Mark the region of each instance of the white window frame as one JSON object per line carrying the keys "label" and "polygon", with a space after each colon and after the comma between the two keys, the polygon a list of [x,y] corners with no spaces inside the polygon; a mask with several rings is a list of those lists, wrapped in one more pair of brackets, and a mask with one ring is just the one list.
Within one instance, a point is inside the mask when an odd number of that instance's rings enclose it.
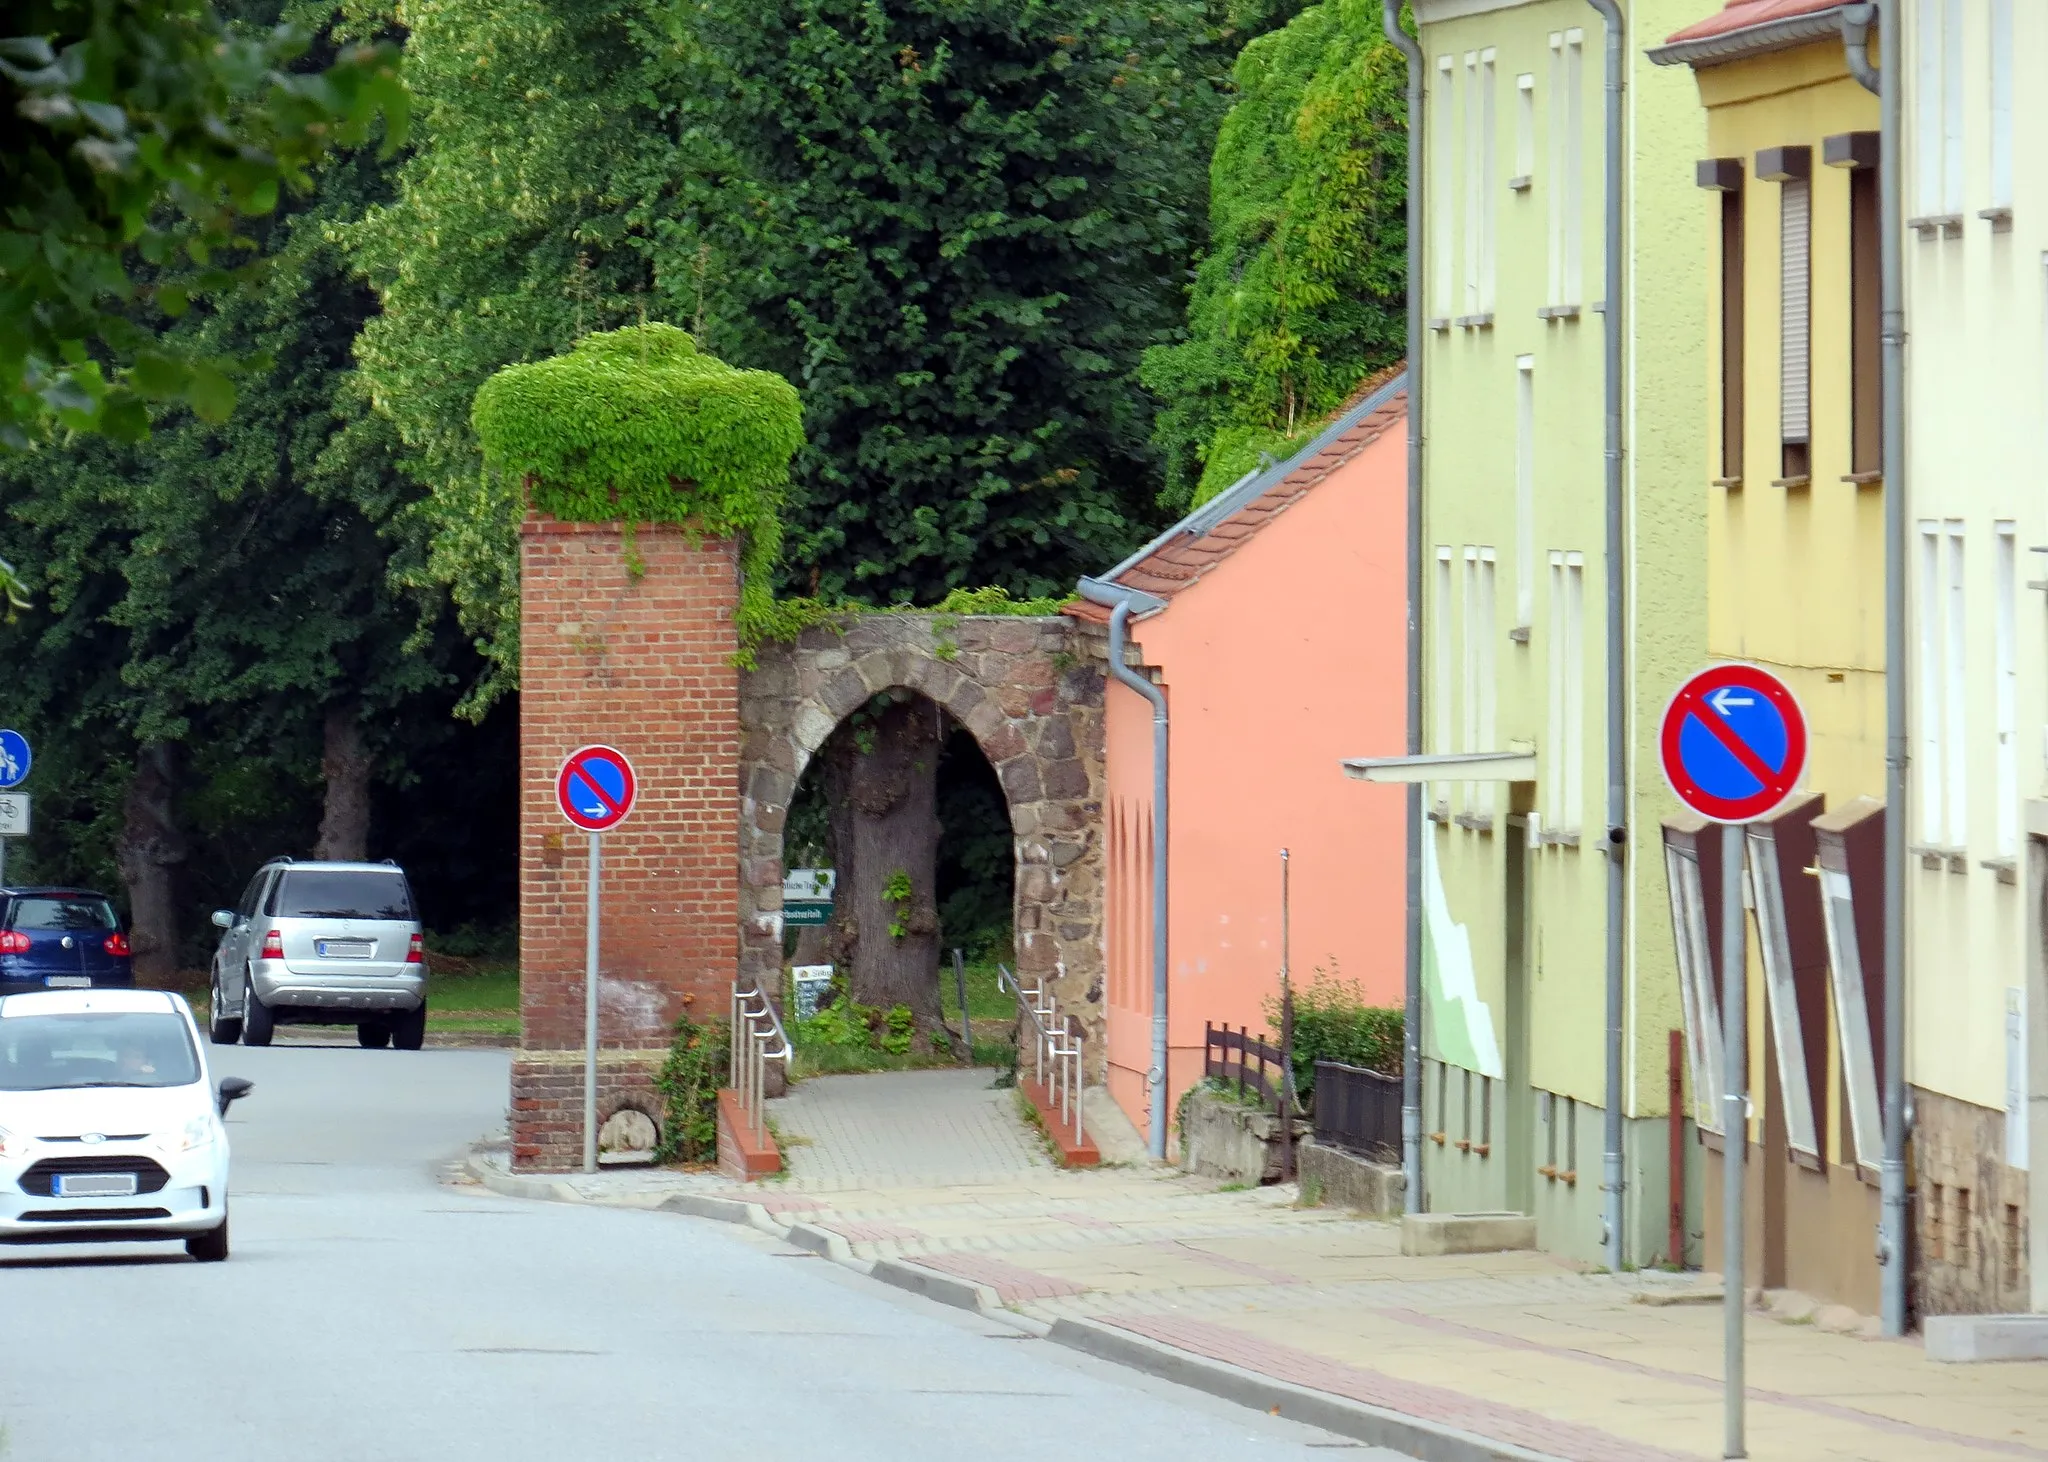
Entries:
{"label": "white window frame", "polygon": [[1517,178],[1533,180],[1535,165],[1535,78],[1533,73],[1523,73],[1516,76],[1517,97],[1515,165]]}
{"label": "white window frame", "polygon": [[1547,236],[1548,302],[1554,304],[1564,303],[1564,216],[1566,204],[1565,166],[1565,140],[1566,136],[1563,31],[1549,34],[1550,78],[1547,112],[1548,167],[1546,181],[1548,220]]}
{"label": "white window frame", "polygon": [[1735,827],[1724,828],[1723,836],[1743,835],[1750,899],[1755,915],[1789,1147],[1817,1159],[1822,1158],[1817,1117],[1813,1106],[1786,913],[1783,904],[1784,874],[1803,879],[1807,870],[1777,868],[1779,849],[1775,839],[1752,827],[1746,830]]}
{"label": "white window frame", "polygon": [[1526,628],[1533,624],[1537,570],[1535,518],[1535,414],[1533,384],[1535,356],[1523,355],[1516,358],[1517,411],[1516,424],[1516,626]]}
{"label": "white window frame", "polygon": [[1585,555],[1577,550],[1565,553],[1563,584],[1565,596],[1564,671],[1564,733],[1562,793],[1562,830],[1575,833],[1583,826],[1585,802],[1585,775],[1587,756],[1585,670]]}
{"label": "white window frame", "polygon": [[1959,850],[1968,847],[1968,752],[1967,607],[1966,546],[1963,520],[1951,519],[1945,523],[1946,593],[1946,646],[1943,693],[1946,712],[1945,736],[1947,759],[1946,795],[1948,847]]}
{"label": "white window frame", "polygon": [[1480,51],[1478,80],[1481,96],[1478,110],[1481,133],[1479,152],[1481,187],[1478,229],[1480,240],[1477,288],[1477,313],[1491,316],[1496,305],[1498,214],[1500,190],[1496,51],[1491,47]]}
{"label": "white window frame", "polygon": [[1481,53],[1476,50],[1464,53],[1464,186],[1462,314],[1470,317],[1483,311],[1481,281],[1483,242],[1483,222],[1485,211],[1483,157],[1485,137],[1481,117],[1485,91],[1481,83]]}
{"label": "white window frame", "polygon": [[1917,750],[1920,839],[1927,845],[1940,845],[1946,828],[1943,773],[1947,762],[1944,750],[1945,712],[1942,700],[1944,650],[1943,613],[1946,604],[1940,523],[1925,518],[1917,523],[1919,592],[1914,606],[1917,612]]}
{"label": "white window frame", "polygon": [[[1454,751],[1453,660],[1454,554],[1450,544],[1439,544],[1436,549],[1436,610],[1431,628],[1432,652],[1432,721],[1435,750],[1442,754]],[[1439,815],[1448,816],[1449,782],[1438,782],[1432,792]]]}
{"label": "white window frame", "polygon": [[1995,857],[2016,858],[2019,851],[2019,791],[2017,729],[2017,529],[2012,519],[1994,522],[1996,621],[1994,638],[1995,832]]}
{"label": "white window frame", "polygon": [[1563,772],[1565,761],[1566,636],[1565,619],[1565,555],[1560,549],[1548,552],[1549,621],[1546,628],[1547,650],[1547,677],[1546,738],[1539,750],[1539,768],[1541,811],[1548,827],[1560,827],[1564,821]]}
{"label": "white window frame", "polygon": [[[1943,105],[1942,134],[1943,147],[1942,198],[1944,214],[1961,214],[1964,206],[1965,157],[1964,26],[1963,0],[1938,0],[1942,7],[1943,54],[1942,59]],[[1933,4],[1937,0],[1922,0],[1922,4]]]}
{"label": "white window frame", "polygon": [[1854,925],[1851,885],[1846,873],[1822,867],[1819,874],[1843,1081],[1847,1093],[1855,1162],[1875,1168],[1881,1160],[1884,1140],[1870,1017],[1864,993],[1862,958]]}
{"label": "white window frame", "polygon": [[[1497,724],[1498,685],[1497,680],[1497,556],[1493,546],[1481,546],[1479,554],[1479,634],[1475,643],[1480,664],[1478,729],[1483,750],[1499,750]],[[1496,814],[1499,783],[1490,781],[1480,784],[1480,812],[1490,818]]]}
{"label": "white window frame", "polygon": [[[1461,751],[1469,753],[1480,750],[1479,709],[1480,640],[1479,587],[1479,547],[1468,543],[1462,549],[1463,569],[1462,583],[1463,693],[1461,699]],[[1462,785],[1459,807],[1468,812],[1476,811],[1476,783],[1468,779]]]}
{"label": "white window frame", "polygon": [[1990,0],[1988,56],[1989,74],[1989,203],[1992,208],[2009,208],[2013,205],[2014,131],[2014,0]]}
{"label": "white window frame", "polygon": [[1454,185],[1456,171],[1455,136],[1455,58],[1447,53],[1438,57],[1435,81],[1434,114],[1436,121],[1433,138],[1431,191],[1433,240],[1430,294],[1435,316],[1449,319],[1454,313],[1457,296],[1456,213]]}
{"label": "white window frame", "polygon": [[1585,205],[1584,32],[1579,27],[1564,31],[1565,115],[1566,124],[1564,181],[1563,284],[1566,297],[1557,303],[1585,304],[1584,263]]}
{"label": "white window frame", "polygon": [[1707,933],[1706,914],[1698,860],[1665,843],[1668,888],[1678,969],[1685,1036],[1692,1077],[1692,1116],[1702,1131],[1721,1135],[1724,1125],[1722,1105],[1723,1051],[1716,972]]}

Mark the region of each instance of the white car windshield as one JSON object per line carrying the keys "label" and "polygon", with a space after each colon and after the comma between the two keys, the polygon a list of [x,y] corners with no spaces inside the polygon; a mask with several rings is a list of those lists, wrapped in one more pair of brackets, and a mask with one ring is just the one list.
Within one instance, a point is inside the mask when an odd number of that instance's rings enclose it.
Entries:
{"label": "white car windshield", "polygon": [[31,1091],[97,1087],[174,1087],[199,1081],[199,1060],[185,1022],[173,1012],[88,1012],[0,1018],[0,1091]]}

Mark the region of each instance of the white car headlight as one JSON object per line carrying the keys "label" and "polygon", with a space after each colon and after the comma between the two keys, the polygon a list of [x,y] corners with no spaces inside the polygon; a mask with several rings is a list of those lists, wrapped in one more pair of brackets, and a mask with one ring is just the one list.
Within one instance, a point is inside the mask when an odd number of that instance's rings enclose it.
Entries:
{"label": "white car headlight", "polygon": [[28,1138],[11,1133],[6,1129],[0,1127],[0,1158],[13,1158],[26,1156],[30,1145]]}
{"label": "white car headlight", "polygon": [[215,1124],[211,1116],[201,1115],[190,1119],[179,1132],[162,1134],[156,1140],[157,1146],[166,1153],[179,1153],[209,1146],[215,1140]]}

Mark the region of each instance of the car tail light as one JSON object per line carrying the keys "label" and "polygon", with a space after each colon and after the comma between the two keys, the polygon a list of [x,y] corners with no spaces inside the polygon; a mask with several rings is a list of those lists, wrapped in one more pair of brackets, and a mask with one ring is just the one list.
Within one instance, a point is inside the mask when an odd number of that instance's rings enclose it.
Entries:
{"label": "car tail light", "polygon": [[266,934],[260,957],[266,960],[282,960],[284,956],[281,930],[273,929]]}
{"label": "car tail light", "polygon": [[132,954],[130,944],[126,935],[118,931],[109,935],[103,942],[103,948],[107,954],[117,957],[128,957]]}
{"label": "car tail light", "polygon": [[0,933],[0,954],[25,954],[31,951],[31,942],[27,936],[17,931],[8,930]]}
{"label": "car tail light", "polygon": [[410,964],[424,963],[423,936],[419,933],[413,933],[410,937],[406,962]]}

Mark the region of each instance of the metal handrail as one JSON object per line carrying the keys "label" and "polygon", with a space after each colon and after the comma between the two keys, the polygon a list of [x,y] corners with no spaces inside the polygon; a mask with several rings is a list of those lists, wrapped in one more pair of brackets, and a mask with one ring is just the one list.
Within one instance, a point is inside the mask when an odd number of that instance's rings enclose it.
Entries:
{"label": "metal handrail", "polygon": [[1084,1085],[1083,1050],[1086,1038],[1072,1016],[1062,1018],[1049,985],[1035,978],[1027,990],[1023,978],[998,963],[998,987],[1012,992],[1031,1029],[1034,1078],[1060,1108],[1062,1126],[1071,1124],[1077,1147],[1082,1140],[1082,1113],[1081,1092]]}
{"label": "metal handrail", "polygon": [[730,1083],[755,1134],[757,1144],[765,1138],[765,1067],[769,1060],[789,1061],[794,1051],[774,1005],[757,985],[745,989],[736,982],[733,990],[729,1066]]}

